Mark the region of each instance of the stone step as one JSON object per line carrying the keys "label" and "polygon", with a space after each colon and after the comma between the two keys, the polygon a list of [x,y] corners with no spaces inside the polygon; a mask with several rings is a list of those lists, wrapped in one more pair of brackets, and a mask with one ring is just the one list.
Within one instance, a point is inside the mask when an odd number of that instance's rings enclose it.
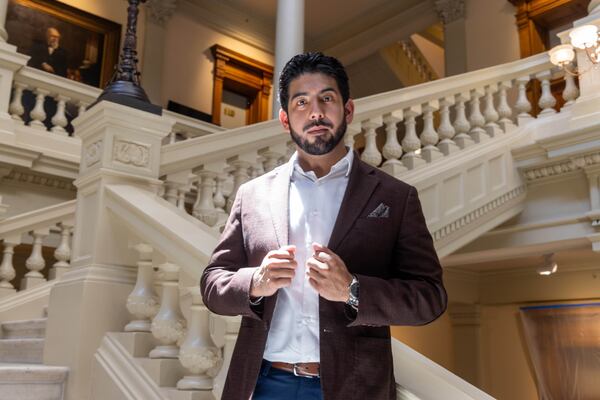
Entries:
{"label": "stone step", "polygon": [[45,335],[46,324],[47,318],[42,318],[38,319],[25,320],[5,322],[1,323],[2,329],[2,339],[14,339],[19,338],[23,339],[28,338],[34,338],[43,339]]}
{"label": "stone step", "polygon": [[0,399],[7,400],[63,400],[64,388],[68,373],[68,368],[64,367],[37,365],[18,364],[0,364]]}
{"label": "stone step", "polygon": [[44,339],[30,339],[0,339],[0,362],[5,363],[25,363],[29,364],[36,363],[41,364],[43,360]]}

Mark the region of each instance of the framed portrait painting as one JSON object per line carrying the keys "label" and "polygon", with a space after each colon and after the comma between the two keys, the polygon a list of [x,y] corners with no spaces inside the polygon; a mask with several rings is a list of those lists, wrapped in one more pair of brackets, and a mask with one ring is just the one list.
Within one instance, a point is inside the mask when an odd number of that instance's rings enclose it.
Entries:
{"label": "framed portrait painting", "polygon": [[118,58],[121,29],[121,25],[54,0],[9,0],[5,27],[8,34],[8,43],[15,45],[20,53],[30,55],[29,66],[97,87],[104,87],[112,77]]}

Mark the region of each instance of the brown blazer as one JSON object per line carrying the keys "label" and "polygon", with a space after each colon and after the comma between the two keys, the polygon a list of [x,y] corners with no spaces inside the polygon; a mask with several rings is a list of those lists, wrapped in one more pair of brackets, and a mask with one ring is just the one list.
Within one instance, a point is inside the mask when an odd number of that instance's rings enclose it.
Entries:
{"label": "brown blazer", "polygon": [[[328,246],[343,259],[351,273],[356,274],[360,285],[360,302],[358,314],[342,303],[319,298],[321,384],[325,400],[387,400],[396,398],[389,325],[421,325],[432,321],[445,311],[447,299],[442,280],[442,271],[414,188],[361,161],[355,153],[347,188]],[[242,315],[242,322],[222,396],[223,400],[249,399],[256,384],[277,294],[264,299],[262,313],[255,313],[249,304],[249,291],[253,267],[260,265],[267,252],[288,244],[288,217],[289,163],[280,167],[240,187],[221,238],[201,278],[201,289],[205,304],[213,312],[224,315]],[[382,203],[389,206],[389,217],[367,217]]]}

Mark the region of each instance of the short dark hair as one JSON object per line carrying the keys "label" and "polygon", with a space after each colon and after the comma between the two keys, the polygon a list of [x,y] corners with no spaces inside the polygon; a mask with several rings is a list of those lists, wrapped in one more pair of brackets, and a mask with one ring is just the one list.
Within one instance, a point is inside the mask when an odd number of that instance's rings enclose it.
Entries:
{"label": "short dark hair", "polygon": [[344,105],[350,97],[348,78],[344,67],[339,60],[331,56],[327,56],[320,52],[306,52],[308,53],[299,54],[293,57],[287,62],[282,71],[279,78],[279,89],[278,96],[280,104],[284,111],[288,112],[289,90],[290,82],[303,74],[308,73],[320,73],[334,78],[342,96]]}

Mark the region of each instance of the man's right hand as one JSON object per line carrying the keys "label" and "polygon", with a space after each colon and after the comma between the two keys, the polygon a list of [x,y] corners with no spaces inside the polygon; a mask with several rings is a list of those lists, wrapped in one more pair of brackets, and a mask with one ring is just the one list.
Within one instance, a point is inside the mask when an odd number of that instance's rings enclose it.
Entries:
{"label": "man's right hand", "polygon": [[255,269],[250,290],[250,296],[254,298],[271,296],[280,288],[290,286],[292,280],[295,274],[297,263],[294,258],[296,249],[295,245],[286,245],[277,250],[270,251],[264,258],[260,266]]}

